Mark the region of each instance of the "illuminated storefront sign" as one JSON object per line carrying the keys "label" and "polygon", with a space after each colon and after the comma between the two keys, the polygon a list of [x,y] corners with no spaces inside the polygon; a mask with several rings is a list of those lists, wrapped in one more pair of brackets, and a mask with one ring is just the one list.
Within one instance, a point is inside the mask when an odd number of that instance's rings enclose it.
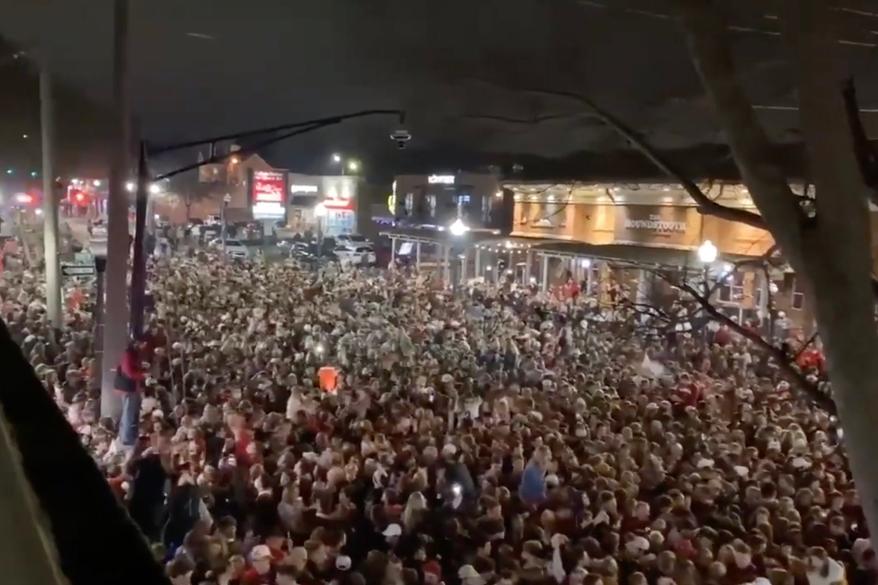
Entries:
{"label": "illuminated storefront sign", "polygon": [[318,185],[309,185],[293,184],[290,188],[290,193],[300,193],[304,194],[311,193],[318,193]]}
{"label": "illuminated storefront sign", "polygon": [[250,188],[253,216],[257,219],[283,218],[286,213],[286,195],[287,173],[272,171],[253,171],[250,183]]}
{"label": "illuminated storefront sign", "polygon": [[631,243],[651,245],[690,246],[697,245],[702,220],[700,214],[693,208],[673,206],[629,205],[627,206],[614,206],[615,218],[614,239],[616,243]]}
{"label": "illuminated storefront sign", "polygon": [[652,214],[646,219],[639,219],[625,218],[625,228],[631,230],[648,230],[658,232],[685,232],[688,224],[684,221],[677,221],[665,219],[658,215]]}
{"label": "illuminated storefront sign", "polygon": [[454,175],[429,175],[428,178],[428,183],[433,184],[454,185],[456,179]]}

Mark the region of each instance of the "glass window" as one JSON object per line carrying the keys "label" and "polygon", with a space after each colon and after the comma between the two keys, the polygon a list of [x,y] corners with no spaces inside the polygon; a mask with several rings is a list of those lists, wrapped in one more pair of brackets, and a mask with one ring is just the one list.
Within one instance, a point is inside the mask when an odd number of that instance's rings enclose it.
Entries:
{"label": "glass window", "polygon": [[741,303],[744,299],[744,274],[741,272],[737,272],[727,276],[718,290],[718,296],[720,301],[728,303]]}
{"label": "glass window", "polygon": [[414,205],[414,193],[408,192],[405,197],[405,207],[406,215],[411,215],[413,211]]}
{"label": "glass window", "polygon": [[429,216],[432,218],[436,216],[437,198],[435,194],[427,194],[427,204]]}
{"label": "glass window", "polygon": [[798,279],[794,278],[793,282],[792,303],[792,309],[800,310],[804,308],[805,298],[804,291],[800,288]]}

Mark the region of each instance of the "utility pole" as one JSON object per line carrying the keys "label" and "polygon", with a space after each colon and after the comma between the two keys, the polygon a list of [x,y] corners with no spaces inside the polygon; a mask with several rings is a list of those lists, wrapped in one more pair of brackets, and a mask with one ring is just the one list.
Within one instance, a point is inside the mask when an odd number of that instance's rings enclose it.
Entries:
{"label": "utility pole", "polygon": [[130,326],[132,335],[138,336],[143,332],[146,279],[146,254],[145,231],[148,202],[148,169],[146,143],[141,142],[138,163],[138,177],[136,190],[135,219],[135,228],[133,244],[133,259],[130,296],[131,318]]}
{"label": "utility pole", "polygon": [[63,324],[59,271],[58,247],[59,241],[59,227],[58,218],[59,210],[58,193],[55,185],[54,162],[54,132],[51,76],[44,61],[40,73],[41,137],[43,194],[43,229],[46,295],[46,302],[49,321],[53,327],[60,328]]}
{"label": "utility pole", "polygon": [[111,156],[108,203],[108,236],[106,274],[105,278],[106,298],[103,323],[104,323],[103,351],[101,367],[101,415],[118,420],[121,414],[121,400],[114,391],[115,379],[115,369],[127,344],[128,324],[127,297],[127,281],[129,242],[128,215],[128,197],[125,186],[129,165],[130,129],[130,92],[128,70],[128,34],[129,0],[114,0],[114,100],[113,115],[114,141]]}

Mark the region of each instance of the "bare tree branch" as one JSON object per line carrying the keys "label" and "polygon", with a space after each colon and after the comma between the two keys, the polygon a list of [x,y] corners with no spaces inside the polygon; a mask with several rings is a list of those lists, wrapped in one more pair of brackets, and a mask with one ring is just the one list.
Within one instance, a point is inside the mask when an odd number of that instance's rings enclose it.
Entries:
{"label": "bare tree branch", "polygon": [[793,364],[791,358],[780,348],[775,346],[754,331],[736,322],[720,311],[702,294],[690,285],[684,282],[679,282],[670,277],[659,272],[658,275],[671,285],[678,287],[694,299],[710,317],[719,322],[724,324],[741,336],[749,340],[773,358],[780,369],[788,379],[810,401],[829,412],[834,414],[836,410],[835,405],[829,396],[820,391],[818,387],[810,382]]}
{"label": "bare tree branch", "polygon": [[819,333],[815,331],[808,340],[792,357],[794,361],[798,359],[804,352],[816,339]]}
{"label": "bare tree branch", "polygon": [[729,277],[736,273],[738,269],[747,266],[756,266],[765,267],[770,261],[772,257],[778,250],[779,246],[775,243],[759,257],[742,259],[732,263],[732,269],[721,275],[716,281],[706,296],[710,298],[719,288],[725,284]]}
{"label": "bare tree branch", "polygon": [[807,216],[801,208],[780,166],[771,163],[774,157],[770,141],[739,81],[728,39],[727,29],[714,3],[709,0],[677,0],[684,27],[688,35],[691,55],[704,85],[714,104],[720,121],[745,183],[764,220],[796,269],[802,269]]}

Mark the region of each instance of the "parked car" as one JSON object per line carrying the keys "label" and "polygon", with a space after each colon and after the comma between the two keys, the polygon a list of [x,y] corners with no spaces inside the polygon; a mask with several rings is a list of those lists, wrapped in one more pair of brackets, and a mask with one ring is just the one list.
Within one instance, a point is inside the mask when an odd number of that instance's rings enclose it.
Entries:
{"label": "parked car", "polygon": [[345,246],[337,246],[333,252],[338,258],[340,263],[343,267],[371,265],[375,264],[376,260],[375,252],[372,248],[364,246],[353,248]]}
{"label": "parked car", "polygon": [[359,247],[364,247],[374,249],[374,245],[365,236],[354,234],[345,234],[341,235],[335,236],[335,241],[337,246],[343,246],[351,249],[355,249]]}
{"label": "parked car", "polygon": [[[225,249],[226,253],[229,257],[243,259],[249,259],[253,257],[253,255],[249,248],[248,248],[239,241],[235,239],[226,239]],[[208,246],[217,249],[222,249],[222,238],[217,238],[209,242]]]}

